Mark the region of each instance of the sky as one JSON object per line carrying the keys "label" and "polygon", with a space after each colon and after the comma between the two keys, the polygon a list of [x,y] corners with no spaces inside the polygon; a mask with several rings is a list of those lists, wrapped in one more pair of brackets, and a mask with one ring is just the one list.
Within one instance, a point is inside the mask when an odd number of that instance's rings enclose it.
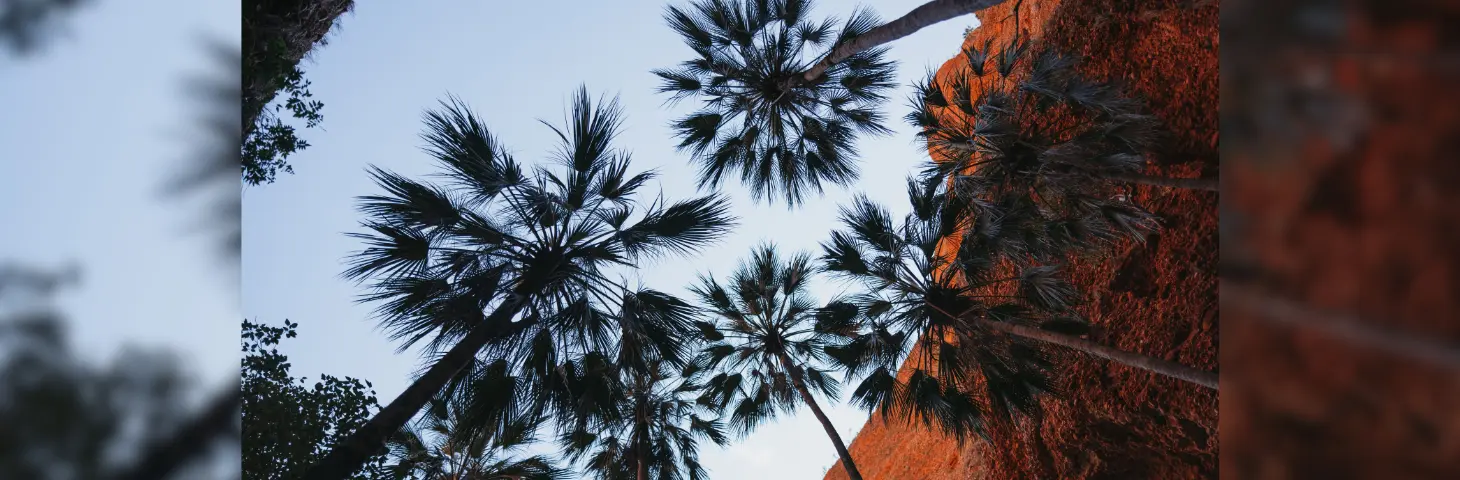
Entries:
{"label": "sky", "polygon": [[196,163],[188,155],[198,147],[193,129],[202,110],[184,91],[189,79],[221,74],[206,45],[213,40],[237,51],[241,29],[238,2],[182,0],[119,1],[95,0],[60,22],[59,34],[36,56],[16,59],[0,52],[0,231],[0,261],[22,261],[31,266],[52,267],[73,263],[80,268],[80,285],[61,295],[58,306],[68,319],[74,349],[89,361],[108,362],[122,346],[172,349],[203,388],[238,376],[239,276],[204,233],[206,206],[169,199],[163,195],[168,180]]}
{"label": "sky", "polygon": [[[436,169],[420,147],[421,115],[449,93],[464,99],[523,163],[547,158],[556,138],[539,120],[560,123],[572,91],[584,84],[592,95],[618,96],[627,117],[616,145],[632,152],[634,169],[657,169],[665,198],[683,199],[697,194],[687,156],[675,152],[667,123],[692,108],[691,101],[667,107],[649,71],[688,59],[692,53],[660,19],[665,1],[586,2],[538,1],[361,2],[304,64],[315,98],[325,103],[322,128],[301,134],[313,146],[289,159],[295,171],[270,185],[244,188],[242,283],[228,276],[204,239],[188,232],[198,210],[164,202],[159,193],[165,177],[176,172],[187,149],[192,105],[180,93],[185,76],[209,72],[202,38],[238,39],[238,5],[230,2],[100,0],[77,15],[47,55],[22,63],[0,63],[0,176],[10,181],[0,191],[0,258],[21,258],[47,265],[75,259],[83,268],[83,284],[63,300],[79,349],[94,359],[106,359],[122,345],[169,346],[205,381],[218,382],[238,367],[238,317],[277,325],[287,318],[299,324],[299,337],[283,345],[297,376],[351,376],[371,381],[383,404],[400,392],[422,363],[416,351],[401,352],[377,328],[369,305],[356,303],[359,287],[340,278],[346,256],[361,245],[344,233],[359,230],[354,197],[377,193],[365,171],[370,164],[416,178]],[[647,286],[679,294],[701,272],[724,276],[760,241],[774,241],[785,251],[811,251],[836,227],[837,206],[861,191],[900,214],[907,210],[903,180],[924,157],[903,121],[910,84],[957,53],[964,29],[978,22],[970,15],[927,28],[891,45],[901,85],[885,108],[894,134],[860,140],[862,179],[850,189],[834,188],[795,211],[754,203],[737,183],[725,184],[741,227],[699,256],[647,265],[639,273]],[[781,419],[726,447],[703,446],[701,460],[715,478],[814,479],[836,462],[836,454],[817,421],[806,410]],[[868,415],[839,401],[825,408],[842,437],[850,442]],[[901,15],[919,2],[866,1],[885,20]],[[813,14],[846,18],[856,4],[822,0]],[[838,292],[838,285],[822,281],[813,290],[823,301]]]}

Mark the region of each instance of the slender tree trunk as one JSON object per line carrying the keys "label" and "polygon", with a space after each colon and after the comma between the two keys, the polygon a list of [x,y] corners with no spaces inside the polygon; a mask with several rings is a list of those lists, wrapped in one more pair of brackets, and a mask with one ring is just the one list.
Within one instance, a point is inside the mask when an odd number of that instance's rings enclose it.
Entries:
{"label": "slender tree trunk", "polygon": [[862,480],[862,476],[855,465],[848,449],[830,421],[823,412],[806,387],[798,370],[795,369],[787,357],[782,353],[777,356],[782,366],[788,373],[795,388],[820,422],[837,450],[848,476],[852,480]]}
{"label": "slender tree trunk", "polygon": [[1222,280],[1220,285],[1222,302],[1250,312],[1249,321],[1257,320],[1314,331],[1357,345],[1452,370],[1460,370],[1460,344],[1433,339],[1429,337],[1383,327],[1379,322],[1333,311],[1319,311],[1293,301],[1271,296],[1229,280]]}
{"label": "slender tree trunk", "polygon": [[501,305],[489,316],[481,327],[474,329],[455,345],[422,376],[366,423],[337,444],[303,476],[309,480],[343,480],[356,471],[374,454],[382,449],[390,436],[399,431],[418,412],[438,394],[457,373],[472,362],[477,352],[491,340],[504,333],[495,329],[509,322],[522,308],[525,303],[515,298]]}
{"label": "slender tree trunk", "polygon": [[812,81],[820,76],[831,66],[859,52],[900,39],[921,29],[943,21],[988,8],[1002,3],[1007,0],[936,0],[921,5],[901,17],[874,28],[846,43],[837,46],[825,57],[806,71],[803,76],[803,81]]}
{"label": "slender tree trunk", "polygon": [[637,463],[637,472],[636,476],[637,480],[648,480],[648,467],[644,457],[644,447],[641,441],[638,448],[639,452]]}
{"label": "slender tree trunk", "polygon": [[1219,390],[1218,374],[1148,356],[1117,349],[1079,338],[1028,326],[990,320],[986,318],[975,318],[981,323],[997,330],[1014,335],[1063,346],[1133,367],[1206,387],[1215,390]]}
{"label": "slender tree trunk", "polygon": [[1219,178],[1178,178],[1146,175],[1142,174],[1106,174],[1101,177],[1117,181],[1154,186],[1195,190],[1214,191],[1219,191]]}
{"label": "slender tree trunk", "polygon": [[647,442],[647,419],[644,410],[645,406],[641,396],[636,406],[636,416],[638,424],[638,429],[636,442],[637,458],[637,480],[648,480],[648,465],[646,461],[648,447]]}

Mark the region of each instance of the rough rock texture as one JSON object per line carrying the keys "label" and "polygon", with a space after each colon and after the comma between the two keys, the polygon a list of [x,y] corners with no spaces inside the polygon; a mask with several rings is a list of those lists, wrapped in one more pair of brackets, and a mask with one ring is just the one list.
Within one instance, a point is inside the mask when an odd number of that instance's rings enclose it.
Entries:
{"label": "rough rock texture", "polygon": [[[875,413],[849,448],[867,480],[1071,478],[1075,479],[1216,478],[1218,393],[1074,352],[1064,351],[1063,397],[1044,400],[1047,416],[1042,425],[1022,424],[1012,431],[995,429],[992,444],[977,439],[963,445],[919,426],[885,423]],[[1218,5],[1155,0],[1014,0],[978,14],[980,25],[964,42],[981,47],[990,38],[996,47],[1008,43],[1015,33],[1015,7],[1021,35],[1083,59],[1081,70],[1094,78],[1118,81],[1166,123],[1172,134],[1151,173],[1187,177],[1215,175],[1218,154]],[[1162,217],[1166,228],[1143,246],[1125,245],[1106,260],[1077,262],[1070,266],[1074,280],[1088,292],[1086,313],[1095,325],[1094,341],[1216,372],[1217,366],[1218,303],[1217,298],[1217,196],[1212,193],[1137,188],[1137,199]],[[962,67],[963,57],[955,56],[939,70],[940,78]],[[846,479],[840,466],[833,466],[826,479]]]}
{"label": "rough rock texture", "polygon": [[[1281,119],[1282,112],[1263,112],[1274,104],[1241,87],[1261,83],[1296,86],[1360,108],[1362,121],[1345,125],[1322,118],[1294,119],[1318,129],[1292,129],[1277,138],[1245,138],[1241,145],[1266,145],[1265,149],[1224,149],[1225,198],[1223,263],[1233,267],[1223,288],[1226,314],[1224,365],[1222,478],[1262,480],[1293,478],[1460,479],[1460,365],[1406,358],[1416,349],[1387,349],[1330,336],[1322,326],[1281,327],[1273,323],[1279,312],[1225,293],[1236,285],[1299,304],[1313,312],[1337,312],[1386,331],[1425,336],[1427,342],[1460,343],[1460,189],[1460,167],[1454,156],[1460,144],[1460,101],[1452,94],[1460,76],[1455,60],[1460,38],[1453,26],[1460,17],[1460,6],[1453,2],[1336,2],[1325,4],[1337,27],[1326,41],[1291,26],[1303,11],[1314,12],[1315,2],[1284,0],[1264,2],[1229,1],[1233,14],[1266,21],[1268,25],[1248,24],[1234,62],[1253,78],[1223,94],[1223,107],[1237,119]],[[1257,51],[1284,56],[1264,65]],[[1316,322],[1333,322],[1337,315],[1321,313]]]}

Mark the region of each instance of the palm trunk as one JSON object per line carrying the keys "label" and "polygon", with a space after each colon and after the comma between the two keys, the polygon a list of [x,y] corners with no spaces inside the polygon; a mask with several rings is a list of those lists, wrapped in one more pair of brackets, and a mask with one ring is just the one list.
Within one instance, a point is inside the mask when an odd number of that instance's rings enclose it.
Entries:
{"label": "palm trunk", "polygon": [[1256,319],[1280,325],[1316,331],[1335,339],[1444,368],[1460,371],[1460,345],[1402,331],[1384,328],[1378,322],[1332,311],[1319,311],[1295,302],[1260,293],[1249,287],[1223,280],[1220,285],[1222,302],[1250,312],[1249,321]]}
{"label": "palm trunk", "polygon": [[1219,191],[1219,178],[1177,178],[1136,174],[1104,174],[1101,178],[1130,183],[1162,187],[1194,190]]}
{"label": "palm trunk", "polygon": [[795,388],[820,422],[834,445],[850,480],[863,480],[853,461],[849,451],[831,423],[805,386],[800,374],[791,364],[783,352],[777,356],[782,366],[788,373]]}
{"label": "palm trunk", "polygon": [[525,306],[521,300],[509,300],[489,315],[482,326],[473,330],[454,346],[425,373],[366,423],[337,444],[303,476],[310,480],[342,480],[360,469],[369,458],[381,450],[390,436],[404,427],[409,420],[437,395],[456,374],[473,361],[478,351],[490,341],[503,333],[494,327],[506,324]]}
{"label": "palm trunk", "polygon": [[1213,389],[1218,391],[1218,374],[1200,370],[1194,368],[1148,356],[1117,349],[1079,338],[1028,326],[990,320],[986,318],[975,318],[979,322],[992,328],[1009,334],[1063,346],[1130,366]]}
{"label": "palm trunk", "polygon": [[639,454],[637,462],[637,471],[636,476],[637,480],[648,480],[648,467],[643,455],[644,455],[642,442],[640,442],[639,450]]}
{"label": "palm trunk", "polygon": [[901,17],[870,30],[864,34],[834,48],[827,56],[807,70],[803,76],[803,81],[812,81],[821,75],[831,66],[859,52],[900,39],[921,29],[943,21],[988,8],[1002,3],[1007,0],[936,0],[921,5]]}
{"label": "palm trunk", "polygon": [[637,471],[636,476],[637,480],[648,480],[648,465],[646,459],[648,453],[647,436],[647,419],[644,410],[644,403],[641,397],[636,407],[636,416],[639,424],[638,428],[636,445],[637,455]]}

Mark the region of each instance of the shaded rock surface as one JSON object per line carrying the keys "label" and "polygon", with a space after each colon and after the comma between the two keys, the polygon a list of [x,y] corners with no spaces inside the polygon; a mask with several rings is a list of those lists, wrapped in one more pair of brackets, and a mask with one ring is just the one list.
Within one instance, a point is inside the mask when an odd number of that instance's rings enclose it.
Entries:
{"label": "shaded rock surface", "polygon": [[[1218,452],[1218,394],[1209,390],[1071,351],[1058,351],[1063,361],[1062,398],[1045,398],[1046,417],[1040,425],[1026,422],[1011,429],[994,428],[992,444],[976,439],[963,444],[918,425],[882,421],[875,412],[849,448],[866,480],[921,479],[1167,479],[1216,478]],[[1092,78],[1117,82],[1162,120],[1171,133],[1150,174],[1189,177],[1215,175],[1218,158],[1218,5],[1156,0],[1013,0],[978,14],[980,26],[965,39],[965,46],[982,47],[991,38],[996,49],[1013,39],[1016,31],[1035,42],[1081,58],[1081,71]],[[1164,229],[1144,245],[1122,245],[1108,259],[1073,262],[1069,267],[1074,280],[1088,292],[1084,311],[1094,324],[1093,341],[1211,371],[1218,371],[1217,196],[1211,193],[1137,187],[1136,198],[1163,219]],[[950,47],[952,57],[937,73],[941,79],[965,67],[965,59]],[[848,478],[839,464],[827,471],[827,480]]]}

